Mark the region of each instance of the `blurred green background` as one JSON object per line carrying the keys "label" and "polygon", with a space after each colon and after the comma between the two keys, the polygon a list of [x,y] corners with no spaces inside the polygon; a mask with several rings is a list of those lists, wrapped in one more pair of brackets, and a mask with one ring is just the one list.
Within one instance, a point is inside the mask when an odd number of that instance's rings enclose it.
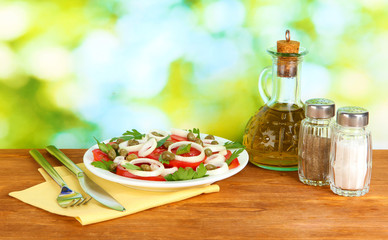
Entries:
{"label": "blurred green background", "polygon": [[330,0],[326,1],[306,0],[247,1],[231,0],[207,1],[152,0],[142,1],[113,0],[85,1],[42,0],[38,1],[0,1],[0,148],[41,148],[52,143],[62,148],[87,148],[94,143],[93,136],[104,140],[133,128],[144,131],[156,128],[168,130],[172,127],[183,128],[200,128],[202,132],[210,133],[234,140],[240,140],[247,121],[263,103],[258,94],[257,79],[261,70],[272,62],[265,50],[284,37],[285,30],[290,29],[292,39],[299,40],[310,52],[305,58],[303,65],[302,84],[302,101],[318,96],[333,99],[338,106],[355,105],[367,108],[370,112],[370,127],[372,131],[374,148],[388,148],[388,73],[387,69],[388,43],[388,1],[380,0],[339,1]]}

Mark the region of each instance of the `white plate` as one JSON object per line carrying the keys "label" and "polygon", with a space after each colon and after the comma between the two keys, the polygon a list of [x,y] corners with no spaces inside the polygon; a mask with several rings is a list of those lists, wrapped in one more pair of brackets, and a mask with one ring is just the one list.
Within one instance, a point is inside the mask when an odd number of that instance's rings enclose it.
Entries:
{"label": "white plate", "polygon": [[[228,172],[218,175],[213,176],[209,176],[197,179],[180,181],[153,181],[133,179],[121,176],[105,170],[95,167],[91,164],[93,161],[93,155],[92,150],[98,148],[97,144],[87,150],[84,156],[83,160],[86,168],[99,177],[114,182],[133,188],[144,190],[155,191],[174,191],[192,187],[200,186],[209,185],[215,182],[231,177],[239,172],[247,165],[249,157],[246,150],[243,151],[238,158],[240,165],[237,167],[228,171]],[[214,137],[220,144],[222,144],[230,140],[218,137]],[[201,137],[208,136],[205,134],[201,134]],[[230,150],[233,152],[233,149]]]}

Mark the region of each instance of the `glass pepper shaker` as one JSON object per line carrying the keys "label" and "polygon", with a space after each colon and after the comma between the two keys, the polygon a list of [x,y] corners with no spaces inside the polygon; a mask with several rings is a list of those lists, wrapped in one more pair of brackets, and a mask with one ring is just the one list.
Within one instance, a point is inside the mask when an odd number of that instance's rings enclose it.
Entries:
{"label": "glass pepper shaker", "polygon": [[371,175],[372,161],[371,136],[370,132],[367,128],[369,118],[369,114],[366,109],[359,107],[344,107],[337,110],[337,121],[333,128],[333,133],[331,150],[330,169],[330,187],[333,192],[339,195],[346,196],[361,196],[367,193],[369,189]]}
{"label": "glass pepper shaker", "polygon": [[319,186],[328,185],[329,181],[328,176],[329,172],[331,137],[331,127],[332,119],[335,114],[335,103],[328,99],[320,98],[317,98],[306,101],[306,118],[302,120],[299,134],[298,153],[298,174],[301,182],[308,185]]}

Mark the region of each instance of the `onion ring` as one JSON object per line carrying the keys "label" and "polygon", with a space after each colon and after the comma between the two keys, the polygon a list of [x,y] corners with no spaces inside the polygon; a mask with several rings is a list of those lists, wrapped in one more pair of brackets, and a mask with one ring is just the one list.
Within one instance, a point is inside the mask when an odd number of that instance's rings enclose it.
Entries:
{"label": "onion ring", "polygon": [[226,149],[224,150],[219,152],[219,154],[226,156],[228,153]]}
{"label": "onion ring", "polygon": [[[152,130],[147,134],[148,138],[154,138],[158,141],[159,141],[164,138],[168,136],[169,134],[167,132],[160,130]],[[159,133],[159,134],[163,135],[162,137],[154,135],[153,132]]]}
{"label": "onion ring", "polygon": [[169,174],[171,174],[177,171],[178,169],[177,167],[173,167],[171,168],[165,168],[161,174],[162,177],[163,175],[163,177]]}
{"label": "onion ring", "polygon": [[212,139],[200,139],[202,140],[204,144],[211,144],[212,141],[216,141]]}
{"label": "onion ring", "polygon": [[128,152],[134,152],[139,151],[141,147],[142,147],[146,140],[146,139],[142,138],[144,139],[138,140],[136,140],[140,143],[135,145],[129,146],[128,147],[128,142],[130,141],[125,141],[119,144],[119,148],[122,149],[126,150]]}
{"label": "onion ring", "polygon": [[113,162],[117,164],[118,164],[122,165],[120,164],[124,161],[126,161],[124,157],[125,156],[117,156],[114,160]]}
{"label": "onion ring", "polygon": [[156,149],[157,143],[156,139],[154,138],[150,138],[149,140],[142,145],[138,152],[139,157],[144,157],[150,154]]}
{"label": "onion ring", "polygon": [[205,164],[211,164],[215,166],[220,166],[224,163],[226,159],[224,155],[217,153],[219,154],[214,154],[209,157],[205,160]]}
{"label": "onion ring", "polygon": [[176,135],[182,137],[187,138],[187,135],[189,132],[185,130],[173,128],[171,130],[171,134],[174,135]]}
{"label": "onion ring", "polygon": [[[229,169],[228,164],[224,162],[220,167],[219,165],[219,168],[212,170],[208,170],[206,173],[207,175],[212,176],[221,174],[228,171]],[[207,165],[209,164],[205,164],[205,166]]]}
{"label": "onion ring", "polygon": [[205,144],[205,148],[209,148],[214,154],[214,152],[218,152],[223,155],[226,155],[227,153],[226,147],[222,145],[217,145]]}
{"label": "onion ring", "polygon": [[171,153],[171,150],[182,145],[186,145],[191,144],[191,148],[192,147],[200,151],[200,154],[196,156],[189,157],[185,157],[177,155],[175,155],[175,160],[177,160],[192,163],[199,162],[203,160],[205,156],[204,150],[202,146],[196,143],[188,141],[182,141],[171,144],[168,149]]}

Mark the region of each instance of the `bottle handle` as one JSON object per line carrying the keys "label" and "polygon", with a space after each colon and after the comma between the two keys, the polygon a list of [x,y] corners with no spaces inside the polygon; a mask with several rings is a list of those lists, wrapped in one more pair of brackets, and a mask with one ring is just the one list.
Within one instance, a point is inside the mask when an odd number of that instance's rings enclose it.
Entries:
{"label": "bottle handle", "polygon": [[265,68],[264,68],[261,73],[259,77],[258,85],[259,93],[261,97],[264,101],[264,103],[267,103],[271,96],[269,94],[266,85],[267,87],[267,82],[270,77],[271,79],[272,73],[272,68],[273,67],[269,66]]}

